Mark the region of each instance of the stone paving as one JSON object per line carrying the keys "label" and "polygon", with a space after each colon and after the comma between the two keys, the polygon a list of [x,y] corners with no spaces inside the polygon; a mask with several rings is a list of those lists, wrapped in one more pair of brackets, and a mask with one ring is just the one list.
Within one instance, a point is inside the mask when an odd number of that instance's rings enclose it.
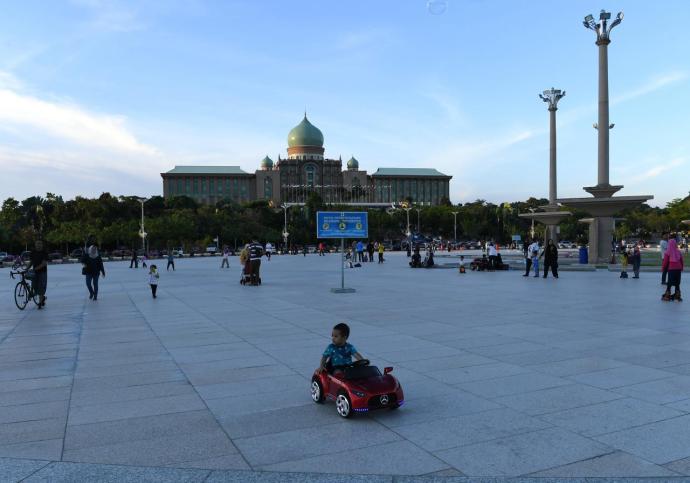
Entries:
{"label": "stone paving", "polygon": [[[0,472],[0,481],[465,481],[465,477],[578,478],[589,477],[688,478],[690,464],[690,303],[662,303],[658,274],[643,273],[641,280],[622,280],[608,271],[563,273],[560,279],[523,278],[519,271],[459,274],[454,270],[409,270],[404,254],[391,253],[383,265],[372,263],[346,272],[346,285],[356,288],[356,294],[331,294],[329,288],[339,285],[339,255],[281,256],[262,264],[262,287],[241,287],[237,258],[231,259],[231,269],[221,270],[219,258],[177,260],[177,272],[162,270],[158,300],[151,297],[144,270],[129,269],[126,262],[108,262],[98,302],[89,301],[78,265],[50,266],[47,309],[39,312],[33,304],[21,313],[14,307],[8,269],[0,270]],[[352,328],[350,341],[377,366],[392,365],[405,390],[406,405],[398,411],[370,413],[342,421],[332,404],[318,405],[310,402],[309,381],[334,324],[346,320]]]}

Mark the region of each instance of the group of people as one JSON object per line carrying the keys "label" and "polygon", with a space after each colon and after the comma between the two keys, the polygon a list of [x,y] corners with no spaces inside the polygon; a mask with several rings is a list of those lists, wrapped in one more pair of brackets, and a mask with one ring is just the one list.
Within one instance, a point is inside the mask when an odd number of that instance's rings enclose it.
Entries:
{"label": "group of people", "polygon": [[416,244],[409,263],[410,267],[415,268],[431,268],[435,265],[434,258],[434,250],[432,244],[426,244],[425,249],[425,254],[423,260],[420,252],[421,248],[421,244]]}
{"label": "group of people", "polygon": [[549,239],[546,245],[542,251],[538,240],[535,239],[530,242],[529,238],[526,238],[523,244],[523,254],[525,258],[526,268],[523,276],[527,277],[530,273],[530,269],[533,268],[535,278],[540,276],[539,267],[539,261],[543,256],[544,260],[543,278],[547,278],[550,269],[554,278],[558,278],[558,250],[553,240]]}

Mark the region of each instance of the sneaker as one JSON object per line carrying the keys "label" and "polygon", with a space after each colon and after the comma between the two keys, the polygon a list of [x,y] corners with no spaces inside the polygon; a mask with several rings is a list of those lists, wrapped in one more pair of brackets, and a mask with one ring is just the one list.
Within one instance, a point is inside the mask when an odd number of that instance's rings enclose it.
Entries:
{"label": "sneaker", "polygon": [[90,292],[89,299],[93,299],[94,295],[91,293]]}

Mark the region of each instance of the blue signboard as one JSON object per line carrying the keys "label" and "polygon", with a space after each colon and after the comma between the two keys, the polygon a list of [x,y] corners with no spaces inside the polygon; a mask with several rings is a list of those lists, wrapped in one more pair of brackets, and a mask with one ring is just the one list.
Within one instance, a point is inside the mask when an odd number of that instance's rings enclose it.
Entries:
{"label": "blue signboard", "polygon": [[360,239],[368,238],[368,212],[325,212],[319,211],[317,214],[317,238],[337,238]]}

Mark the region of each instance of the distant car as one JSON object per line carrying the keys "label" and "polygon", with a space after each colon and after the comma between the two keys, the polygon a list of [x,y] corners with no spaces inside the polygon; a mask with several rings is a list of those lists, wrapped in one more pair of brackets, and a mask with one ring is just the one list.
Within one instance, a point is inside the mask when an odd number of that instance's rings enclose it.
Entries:
{"label": "distant car", "polygon": [[56,251],[48,254],[49,261],[62,260],[63,256],[61,252]]}
{"label": "distant car", "polygon": [[210,245],[206,247],[206,253],[214,254],[218,251],[218,247],[214,245]]}
{"label": "distant car", "polygon": [[175,257],[183,258],[181,257],[185,256],[185,254],[183,248],[178,248],[180,249],[176,249],[172,250],[172,255]]}
{"label": "distant car", "polygon": [[558,245],[560,249],[568,249],[577,248],[576,244],[573,243],[573,242],[562,240],[564,241],[560,241]]}
{"label": "distant car", "polygon": [[386,409],[395,410],[404,404],[404,397],[402,387],[396,378],[390,374],[392,367],[385,367],[383,375],[376,366],[369,365],[369,360],[363,359],[332,373],[326,371],[313,373],[311,385],[311,395],[313,402],[322,403],[327,399],[335,401],[337,413],[344,418],[348,418],[355,412],[367,412],[371,410]]}
{"label": "distant car", "polygon": [[[12,256],[7,253],[7,252],[2,251],[1,253],[0,251],[0,262],[9,261],[13,261],[7,259]],[[13,256],[12,259],[14,258]]]}
{"label": "distant car", "polygon": [[69,253],[70,258],[75,258],[79,259],[83,257],[84,252],[82,248],[78,248],[73,250]]}
{"label": "distant car", "polygon": [[148,255],[149,258],[159,258],[161,255],[159,251],[157,250],[149,250]]}

